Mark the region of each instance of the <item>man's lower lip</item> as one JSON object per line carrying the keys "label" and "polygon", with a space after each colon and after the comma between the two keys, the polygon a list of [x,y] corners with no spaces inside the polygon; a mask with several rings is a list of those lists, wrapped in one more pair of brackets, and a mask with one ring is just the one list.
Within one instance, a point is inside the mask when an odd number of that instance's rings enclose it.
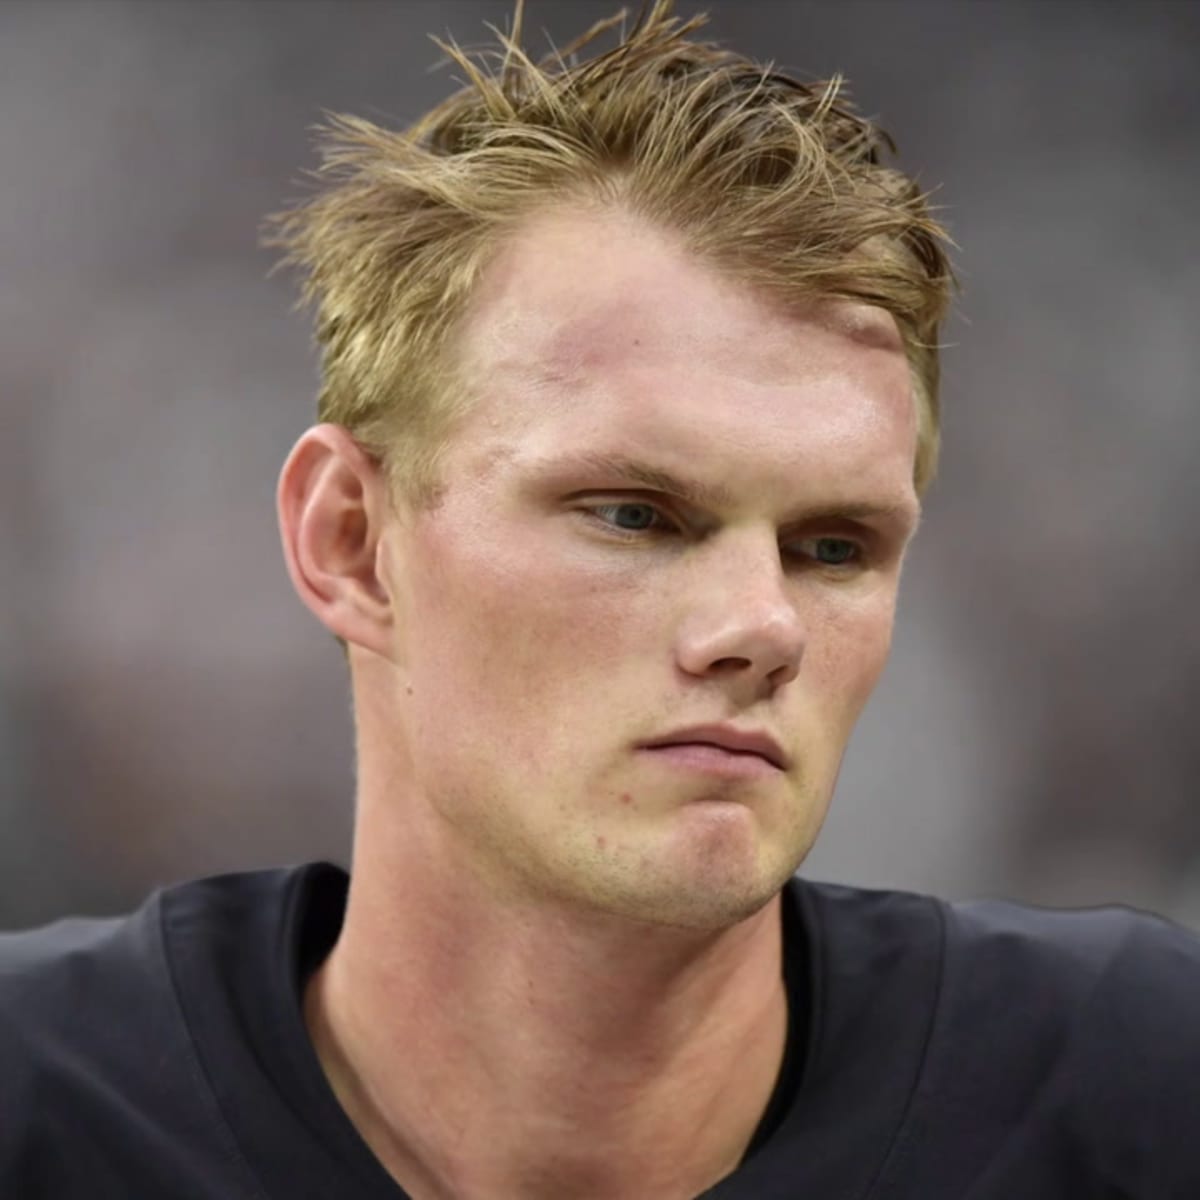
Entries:
{"label": "man's lower lip", "polygon": [[644,753],[652,755],[658,760],[683,769],[728,777],[752,778],[778,775],[781,769],[760,755],[752,752],[735,751],[704,743],[679,743],[664,746],[642,747]]}

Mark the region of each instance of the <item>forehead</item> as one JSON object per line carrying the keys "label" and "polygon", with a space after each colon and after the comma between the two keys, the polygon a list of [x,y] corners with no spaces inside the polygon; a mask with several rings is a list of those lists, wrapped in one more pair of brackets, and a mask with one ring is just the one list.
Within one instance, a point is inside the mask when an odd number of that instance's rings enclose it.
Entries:
{"label": "forehead", "polygon": [[[573,366],[600,367],[608,354],[687,352],[688,344],[700,338],[709,352],[785,375],[793,374],[797,360],[811,351],[796,345],[797,323],[828,333],[830,342],[846,339],[864,347],[904,351],[894,319],[882,309],[845,302],[826,301],[788,309],[736,279],[723,275],[691,254],[680,236],[625,213],[554,210],[530,220],[505,242],[481,277],[462,330],[465,350],[488,367],[530,365],[533,358],[556,373]],[[754,359],[747,358],[747,335],[754,339]]]}
{"label": "forehead", "polygon": [[466,439],[494,460],[500,442],[506,459],[536,457],[549,443],[617,438],[626,450],[653,448],[710,454],[718,450],[811,468],[820,461],[861,472],[911,475],[916,425],[907,361],[895,321],[880,309],[829,301],[789,309],[697,260],[678,238],[619,213],[558,212],[533,220],[503,247],[484,274],[462,327],[459,345],[466,381],[476,395],[478,416]]}

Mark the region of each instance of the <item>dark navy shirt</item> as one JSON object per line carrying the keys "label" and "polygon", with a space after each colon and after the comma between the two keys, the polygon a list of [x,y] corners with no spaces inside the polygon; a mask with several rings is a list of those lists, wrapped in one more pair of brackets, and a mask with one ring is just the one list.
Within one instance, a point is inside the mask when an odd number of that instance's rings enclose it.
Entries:
{"label": "dark navy shirt", "polygon": [[[751,1147],[739,1169],[705,1194],[711,1200],[1200,1200],[1200,939],[1170,922],[1120,907],[1062,913],[992,901],[950,904],[930,897],[793,880],[785,892],[784,946],[791,1021],[785,1065]],[[347,879],[334,865],[314,864],[294,869],[225,876],[167,888],[127,919],[67,920],[37,931],[0,936],[0,1200],[403,1200],[404,1195],[365,1146],[327,1084],[301,1018],[302,981],[334,944],[342,919]]]}

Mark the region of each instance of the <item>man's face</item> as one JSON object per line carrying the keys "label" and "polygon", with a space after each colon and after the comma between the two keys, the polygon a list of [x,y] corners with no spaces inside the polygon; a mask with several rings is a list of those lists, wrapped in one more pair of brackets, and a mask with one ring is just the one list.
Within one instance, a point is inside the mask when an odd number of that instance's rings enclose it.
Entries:
{"label": "man's face", "polygon": [[[912,484],[916,426],[906,359],[893,321],[880,311],[844,305],[788,313],[692,259],[669,238],[625,217],[560,213],[532,222],[488,268],[465,325],[460,350],[479,402],[448,453],[445,496],[436,508],[394,521],[381,556],[397,616],[389,697],[412,801],[421,806],[456,862],[495,888],[658,923],[717,928],[746,917],[772,897],[805,857],[824,818],[848,736],[887,658],[902,556],[919,511]],[[773,738],[778,761],[712,745],[732,729]]]}

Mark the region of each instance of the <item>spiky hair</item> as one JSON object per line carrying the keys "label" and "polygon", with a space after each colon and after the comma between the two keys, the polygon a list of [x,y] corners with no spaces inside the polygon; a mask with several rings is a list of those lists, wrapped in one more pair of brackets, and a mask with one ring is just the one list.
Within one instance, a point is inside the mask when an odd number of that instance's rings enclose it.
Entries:
{"label": "spiky hair", "polygon": [[[938,328],[953,288],[944,232],[931,216],[927,197],[912,179],[884,163],[894,146],[886,133],[853,110],[841,78],[804,83],[694,36],[707,17],[674,17],[672,0],[656,0],[627,28],[624,10],[538,62],[522,46],[520,1],[510,30],[489,50],[467,52],[453,42],[433,39],[465,76],[466,85],[404,131],[390,131],[355,116],[331,116],[321,132],[321,188],[314,197],[271,219],[270,237],[305,274],[304,297],[315,302],[323,359],[318,418],[344,425],[386,465],[394,485],[416,500],[436,493],[440,452],[469,398],[456,382],[449,336],[492,252],[535,211],[573,202],[623,208],[682,236],[689,250],[729,273],[788,301],[834,296],[880,306],[896,318],[911,365],[918,416],[917,489],[924,490],[934,474],[938,449]],[[616,45],[590,57],[582,56],[616,31]]]}

